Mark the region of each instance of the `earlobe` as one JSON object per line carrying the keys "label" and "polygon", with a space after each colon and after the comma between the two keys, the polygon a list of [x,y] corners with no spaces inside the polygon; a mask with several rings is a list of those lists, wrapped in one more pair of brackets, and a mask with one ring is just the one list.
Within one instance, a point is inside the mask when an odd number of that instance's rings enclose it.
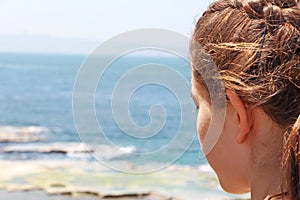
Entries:
{"label": "earlobe", "polygon": [[240,127],[238,135],[236,141],[238,144],[242,144],[246,139],[250,131],[250,123],[248,115],[248,111],[246,106],[242,100],[235,92],[228,90],[226,90],[226,93],[229,100],[233,107],[236,111],[239,119],[239,123]]}

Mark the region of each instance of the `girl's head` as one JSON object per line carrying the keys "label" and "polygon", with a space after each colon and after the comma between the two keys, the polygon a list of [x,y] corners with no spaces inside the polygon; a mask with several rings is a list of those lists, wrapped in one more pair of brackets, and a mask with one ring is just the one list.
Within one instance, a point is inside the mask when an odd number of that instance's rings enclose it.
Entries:
{"label": "girl's head", "polygon": [[[201,45],[211,57],[216,65],[225,87],[228,100],[226,118],[223,131],[217,144],[207,158],[210,163],[215,170],[224,189],[230,192],[237,193],[250,191],[251,184],[258,172],[280,169],[282,173],[278,175],[283,190],[288,192],[291,197],[300,198],[300,146],[299,142],[300,116],[300,12],[298,0],[219,0],[212,4],[198,21],[193,36],[193,42]],[[192,92],[197,105],[199,102],[198,129],[200,138],[204,138],[207,125],[210,121],[210,102],[207,90],[199,71],[201,67],[201,57],[197,50],[197,45],[191,45],[193,80],[193,87]],[[267,174],[259,174],[264,177]]]}

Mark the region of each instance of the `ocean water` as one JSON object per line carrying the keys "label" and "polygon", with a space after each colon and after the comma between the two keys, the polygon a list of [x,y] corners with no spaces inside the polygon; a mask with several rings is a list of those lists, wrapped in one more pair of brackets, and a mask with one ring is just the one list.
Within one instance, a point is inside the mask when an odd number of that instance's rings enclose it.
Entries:
{"label": "ocean water", "polygon": [[[0,53],[0,126],[27,126],[44,127],[48,130],[43,133],[47,138],[46,143],[61,142],[81,142],[74,123],[72,108],[72,98],[74,83],[80,67],[88,56],[84,55],[63,55],[8,53]],[[99,82],[95,96],[95,111],[99,122],[106,136],[112,144],[126,151],[135,151],[144,153],[157,151],[167,146],[174,138],[179,127],[185,125],[184,120],[195,120],[195,112],[189,110],[185,115],[186,119],[181,119],[180,103],[191,104],[191,99],[177,99],[177,94],[171,93],[170,89],[157,84],[149,84],[139,88],[130,97],[118,98],[115,103],[116,107],[114,112],[118,112],[119,108],[128,106],[128,113],[124,115],[123,127],[121,130],[114,118],[111,107],[112,91],[122,76],[135,67],[151,63],[161,64],[174,69],[189,82],[191,77],[189,63],[183,58],[162,56],[125,56],[117,60],[107,69],[105,74]],[[194,139],[189,147],[182,146],[179,142],[165,154],[156,154],[154,162],[164,162],[171,155],[180,152],[185,152],[175,163],[177,165],[198,166],[207,162],[201,157],[201,150],[196,135],[196,129],[194,125],[182,129]],[[168,116],[161,112],[154,115],[152,121],[166,121],[157,134],[147,139],[131,137],[130,132],[134,131],[133,124],[140,126],[147,126],[151,121],[148,111],[152,105],[161,104]],[[32,159],[37,159],[44,157],[63,158],[61,154],[46,155],[32,152],[26,154],[25,158]],[[184,91],[184,87],[176,83],[173,77],[163,76],[162,79],[173,84],[183,93],[189,94],[191,91]],[[146,74],[142,73],[134,76],[133,82],[142,81],[148,76],[156,76],[160,73]],[[101,145],[101,140],[96,139],[100,135],[95,133],[89,136],[90,142],[97,141],[96,145]],[[8,154],[4,156],[9,159],[19,159],[18,154]],[[116,157],[112,155],[112,159],[130,161],[130,157]],[[146,131],[150,136],[153,131],[150,126]],[[129,119],[133,120],[132,124],[126,124]],[[130,84],[130,80],[124,84]],[[89,122],[86,126],[88,130]]]}
{"label": "ocean water", "polygon": [[[111,193],[147,191],[155,191],[184,199],[227,199],[235,197],[222,191],[212,170],[203,156],[196,134],[196,114],[193,103],[190,97],[190,87],[189,83],[191,78],[189,62],[179,57],[134,55],[125,56],[115,60],[109,66],[99,79],[97,87],[93,92],[93,98],[95,103],[92,108],[92,112],[101,128],[100,132],[92,126],[90,117],[84,115],[90,111],[83,104],[73,110],[73,92],[77,76],[86,60],[88,55],[60,55],[44,54],[0,53],[0,139],[16,134],[29,141],[0,142],[0,160],[2,171],[0,182],[0,189],[22,188],[26,187],[51,189],[51,185],[55,185],[93,192],[97,191]],[[78,125],[74,121],[73,114],[80,111],[84,114],[80,116],[84,131],[78,131]],[[169,166],[153,173],[147,173],[138,176],[117,171],[141,172],[154,170]],[[84,103],[89,91],[82,90],[79,95]],[[134,71],[134,69],[145,66],[153,70]],[[91,77],[87,76],[82,80],[81,84],[86,84]],[[150,76],[154,77],[156,81],[148,81]],[[170,85],[158,84],[162,80]],[[178,76],[183,77],[184,81],[180,82]],[[37,141],[30,141],[34,137]],[[91,155],[89,150],[94,150]],[[136,167],[141,166],[141,171]],[[128,88],[134,89],[128,92]],[[87,146],[82,146],[82,142]]]}

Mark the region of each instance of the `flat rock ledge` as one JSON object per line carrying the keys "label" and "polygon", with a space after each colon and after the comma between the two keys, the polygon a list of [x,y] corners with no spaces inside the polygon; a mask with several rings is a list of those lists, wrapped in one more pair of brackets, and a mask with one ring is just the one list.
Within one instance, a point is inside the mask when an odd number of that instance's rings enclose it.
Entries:
{"label": "flat rock ledge", "polygon": [[156,192],[102,192],[97,190],[85,188],[65,187],[64,185],[51,185],[50,187],[40,188],[34,187],[29,185],[25,185],[21,186],[20,185],[12,186],[12,185],[4,189],[11,192],[19,192],[38,191],[42,191],[46,193],[48,195],[57,195],[75,197],[96,197],[100,199],[107,200],[112,200],[116,199],[125,200],[179,200],[172,197],[168,197],[164,195],[160,194]]}
{"label": "flat rock ledge", "polygon": [[38,153],[60,153],[64,154],[83,153],[92,153],[93,151],[94,150],[87,146],[82,143],[53,143],[47,144],[49,143],[44,144],[40,143],[38,144],[25,144],[11,145],[6,147],[2,147],[1,152],[6,153],[29,153],[33,152]]}

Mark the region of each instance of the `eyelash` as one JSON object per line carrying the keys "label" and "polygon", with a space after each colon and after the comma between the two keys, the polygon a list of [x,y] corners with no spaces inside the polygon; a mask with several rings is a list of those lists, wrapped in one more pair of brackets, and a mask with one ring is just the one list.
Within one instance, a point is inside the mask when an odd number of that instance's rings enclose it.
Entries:
{"label": "eyelash", "polygon": [[198,112],[199,108],[199,106],[196,106],[194,110],[192,110],[193,114],[195,112]]}
{"label": "eyelash", "polygon": [[198,102],[194,96],[193,96],[191,92],[191,97],[194,102],[195,108],[196,106],[195,110],[192,111],[195,112],[199,110],[199,107]]}

